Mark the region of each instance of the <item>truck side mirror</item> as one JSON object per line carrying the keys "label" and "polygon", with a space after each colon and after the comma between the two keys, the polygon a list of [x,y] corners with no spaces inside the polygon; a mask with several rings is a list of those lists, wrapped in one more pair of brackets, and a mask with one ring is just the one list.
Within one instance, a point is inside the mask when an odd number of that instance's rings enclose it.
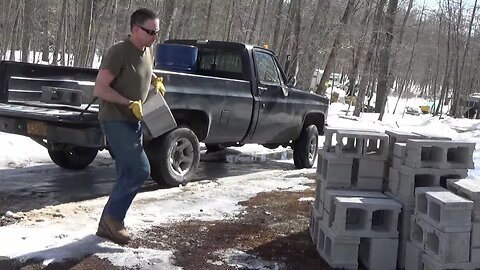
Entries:
{"label": "truck side mirror", "polygon": [[288,78],[287,83],[287,85],[291,87],[295,87],[297,83],[297,81],[296,76],[292,75],[291,74]]}

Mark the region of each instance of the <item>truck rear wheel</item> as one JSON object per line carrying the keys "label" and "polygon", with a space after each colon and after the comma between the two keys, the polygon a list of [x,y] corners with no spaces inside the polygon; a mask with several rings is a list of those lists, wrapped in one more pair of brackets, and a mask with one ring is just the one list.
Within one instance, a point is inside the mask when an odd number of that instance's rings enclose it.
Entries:
{"label": "truck rear wheel", "polygon": [[200,159],[199,140],[193,131],[185,127],[180,127],[160,137],[155,139],[144,147],[150,162],[151,172],[151,176],[158,184],[173,187],[179,186],[181,184],[185,184],[192,179],[199,164]]}
{"label": "truck rear wheel", "polygon": [[57,165],[63,168],[73,170],[80,170],[85,168],[93,162],[98,152],[98,148],[93,148],[77,146],[66,146],[62,149],[48,149],[48,152],[52,161]]}
{"label": "truck rear wheel", "polygon": [[294,150],[293,157],[294,155],[294,161],[295,167],[300,169],[303,168],[310,168],[313,166],[318,154],[318,137],[319,135],[317,127],[315,125],[311,125],[304,128],[301,133],[300,137],[295,141]]}

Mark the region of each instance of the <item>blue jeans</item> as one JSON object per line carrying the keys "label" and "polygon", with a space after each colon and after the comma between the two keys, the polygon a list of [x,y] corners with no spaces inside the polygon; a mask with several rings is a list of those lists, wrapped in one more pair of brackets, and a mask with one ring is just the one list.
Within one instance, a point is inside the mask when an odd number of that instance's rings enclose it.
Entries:
{"label": "blue jeans", "polygon": [[150,176],[150,165],[142,145],[142,128],[140,122],[122,121],[102,121],[100,124],[103,132],[105,135],[115,158],[115,162],[117,177],[116,182],[111,193],[108,201],[104,208],[102,215],[108,214],[122,223],[133,200],[145,181]]}

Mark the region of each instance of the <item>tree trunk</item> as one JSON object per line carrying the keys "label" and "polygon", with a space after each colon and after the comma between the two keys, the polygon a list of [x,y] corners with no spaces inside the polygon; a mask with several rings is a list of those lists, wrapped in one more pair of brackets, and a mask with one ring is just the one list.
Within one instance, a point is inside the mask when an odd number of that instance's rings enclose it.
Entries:
{"label": "tree trunk", "polygon": [[296,75],[300,47],[301,17],[301,0],[291,0],[294,2],[295,6],[295,11],[294,30],[293,35],[294,33],[294,41],[291,60],[290,64],[285,71],[287,75],[287,77]]}
{"label": "tree trunk", "polygon": [[[373,27],[373,31],[367,52],[364,66],[364,70],[360,80],[359,87],[359,91],[354,111],[354,115],[358,117],[363,109],[365,96],[367,89],[368,82],[370,81],[373,86],[373,82],[369,78],[371,73],[371,69],[373,64],[373,60],[375,48],[375,46],[377,43],[379,29],[383,16],[383,10],[387,0],[380,0],[377,5],[376,10]],[[371,91],[371,95],[369,100],[369,104],[373,95],[373,91]]]}
{"label": "tree trunk", "polygon": [[60,48],[60,45],[64,37],[64,35],[63,31],[66,15],[66,8],[67,0],[63,0],[62,3],[61,15],[59,20],[57,29],[55,43],[53,53],[53,59],[52,64],[57,66],[58,62],[58,56]]}
{"label": "tree trunk", "polygon": [[175,0],[165,0],[165,15],[163,23],[163,26],[161,30],[162,33],[159,42],[162,42],[168,39],[169,39],[171,30],[172,28],[173,22],[175,18],[176,9],[175,4]]}
{"label": "tree trunk", "polygon": [[256,30],[260,15],[261,10],[260,5],[261,7],[261,0],[256,0],[255,6],[256,6],[253,24],[251,30],[250,28],[247,37],[247,42],[251,44],[255,41],[256,37],[255,33],[256,33],[255,29]]}
{"label": "tree trunk", "polygon": [[[273,40],[270,41],[271,47],[273,51],[277,50],[279,46],[278,46],[280,31],[281,23],[281,19],[283,8],[283,6],[284,0],[279,0],[277,3],[275,13],[275,24],[273,35]],[[323,0],[317,0],[320,1],[325,1]]]}
{"label": "tree trunk", "polygon": [[327,87],[326,83],[329,82],[328,81],[332,72],[332,69],[336,58],[337,50],[339,50],[342,43],[343,35],[346,26],[349,22],[352,15],[354,11],[355,0],[348,0],[344,13],[340,21],[339,28],[336,34],[335,39],[326,64],[319,84],[316,90],[316,93],[324,95]]}
{"label": "tree trunk", "polygon": [[206,24],[203,35],[203,38],[208,39],[210,31],[210,27],[212,14],[213,4],[213,0],[210,0],[208,10],[206,21]]}
{"label": "tree trunk", "polygon": [[383,117],[386,102],[389,90],[387,88],[387,84],[389,68],[389,64],[391,53],[391,45],[394,37],[393,32],[398,3],[398,0],[389,0],[385,20],[385,28],[386,30],[384,39],[382,43],[382,46],[379,52],[379,72],[377,88],[377,95],[375,107],[375,112],[380,113],[379,118],[380,122]]}
{"label": "tree trunk", "polygon": [[28,62],[30,50],[32,36],[33,28],[33,15],[34,3],[29,3],[25,0],[23,10],[23,18],[22,39],[22,62]]}
{"label": "tree trunk", "polygon": [[[316,60],[318,56],[318,52],[321,46],[320,42],[322,34],[325,30],[326,26],[325,15],[328,11],[328,6],[325,0],[317,0],[317,6],[315,14],[311,25],[309,30],[306,34],[306,38],[304,42],[304,53],[301,55],[298,76],[298,83],[300,88],[305,90],[309,89],[312,78],[315,71]],[[279,22],[275,28],[275,32],[279,26]]]}

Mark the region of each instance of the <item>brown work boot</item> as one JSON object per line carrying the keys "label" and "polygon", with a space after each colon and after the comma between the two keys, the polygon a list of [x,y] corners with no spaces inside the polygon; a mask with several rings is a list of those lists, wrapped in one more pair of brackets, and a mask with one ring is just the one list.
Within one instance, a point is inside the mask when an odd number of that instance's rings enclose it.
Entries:
{"label": "brown work boot", "polygon": [[123,244],[128,244],[131,238],[128,232],[125,228],[122,222],[117,221],[112,217],[108,215],[104,215],[100,220],[98,229],[96,235],[110,240],[115,243],[125,245]]}

